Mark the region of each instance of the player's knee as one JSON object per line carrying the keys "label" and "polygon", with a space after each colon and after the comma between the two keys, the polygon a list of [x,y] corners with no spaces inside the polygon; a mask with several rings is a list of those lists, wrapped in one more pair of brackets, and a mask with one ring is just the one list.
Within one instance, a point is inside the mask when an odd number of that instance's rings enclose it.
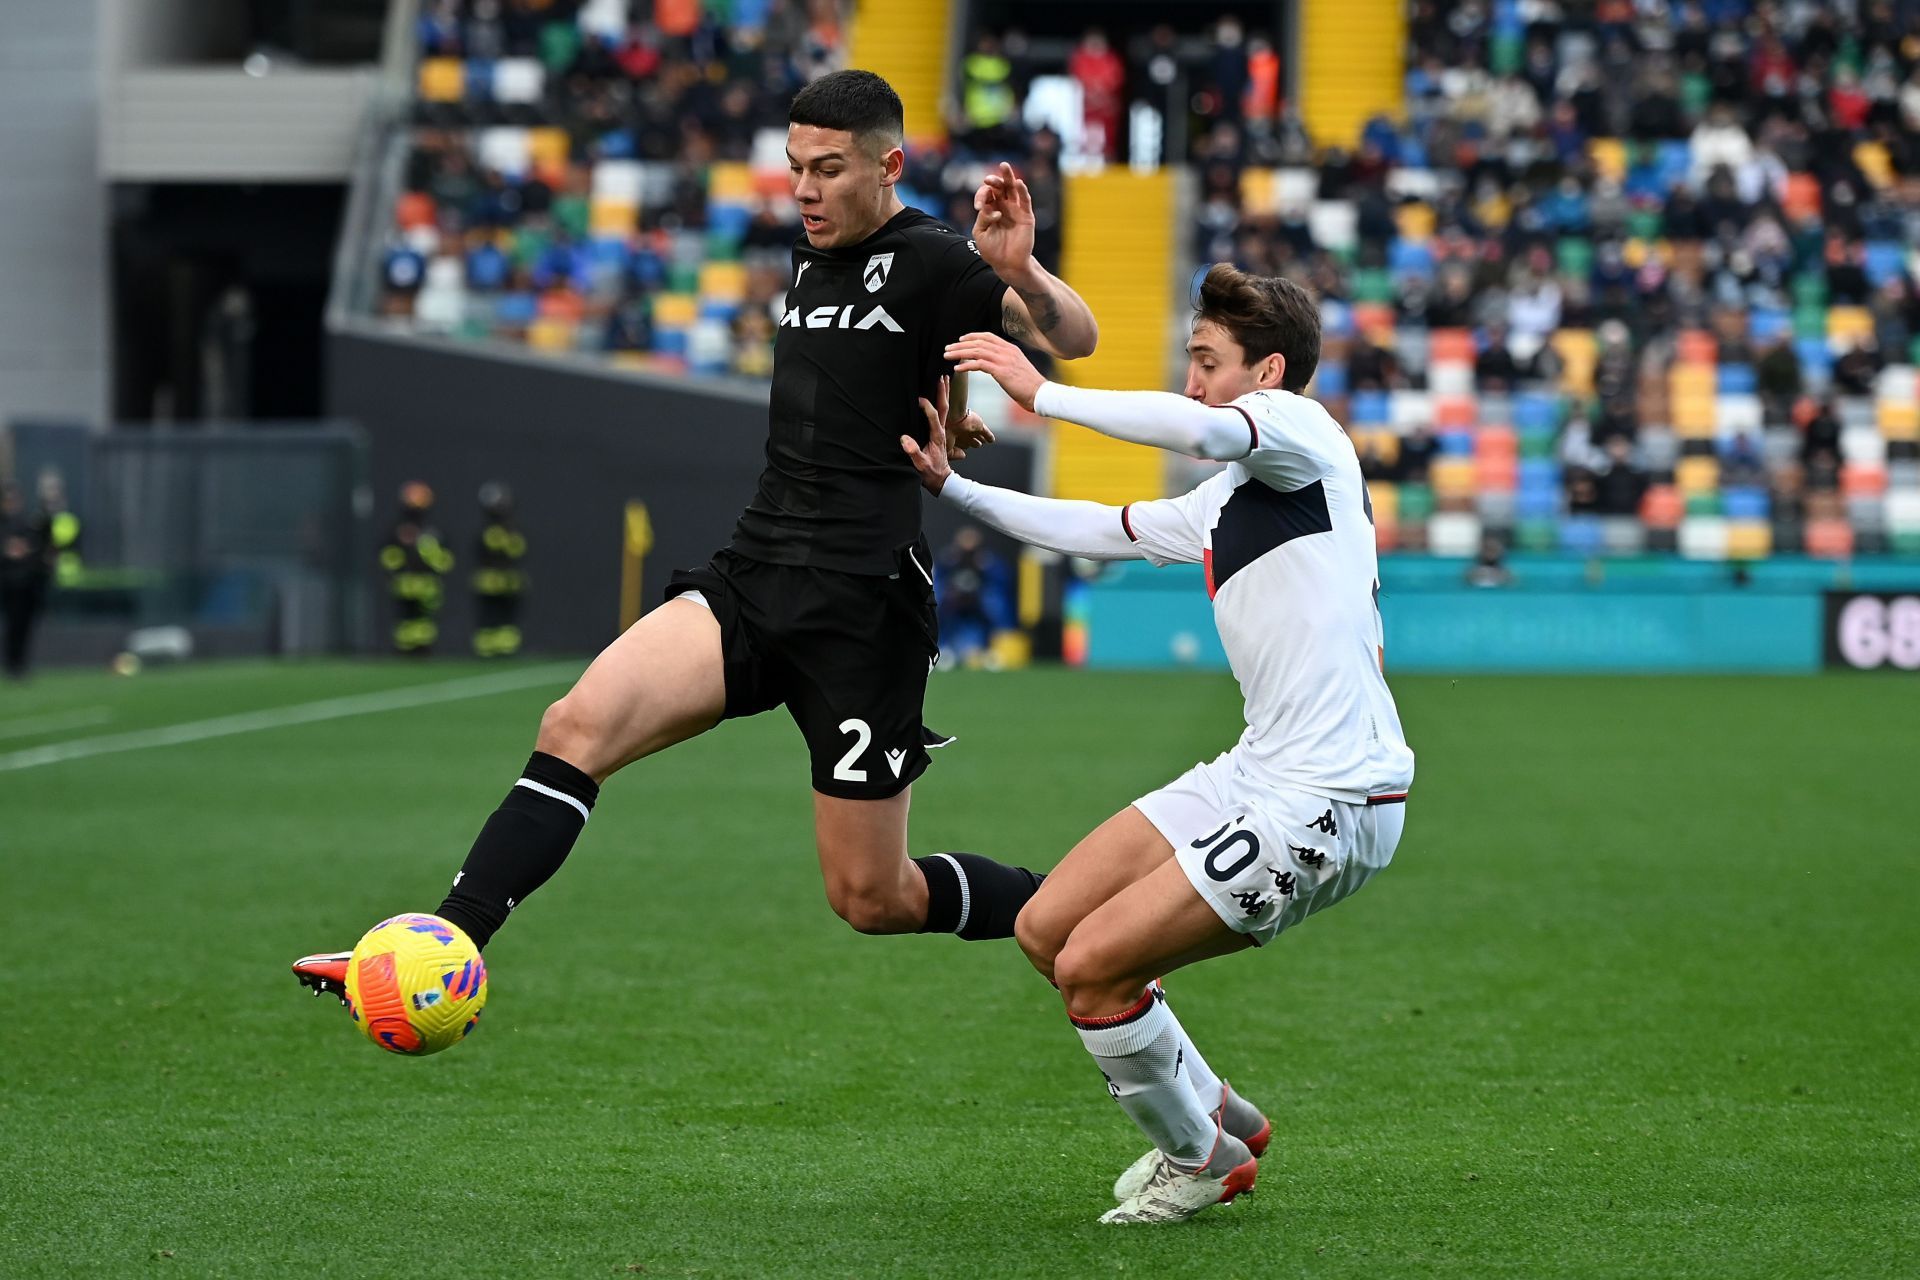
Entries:
{"label": "player's knee", "polygon": [[1060,991],[1071,1016],[1092,1017],[1112,1012],[1116,1001],[1123,1004],[1129,999],[1138,995],[1138,987],[1106,948],[1071,937],[1058,952],[1053,963],[1053,980]]}
{"label": "player's knee", "polygon": [[1055,975],[1055,966],[1064,938],[1046,917],[1044,911],[1036,909],[1033,901],[1029,901],[1016,918],[1014,938],[1033,966],[1044,976],[1052,980]]}
{"label": "player's knee", "polygon": [[594,754],[605,732],[599,716],[584,700],[570,693],[550,705],[542,716],[537,744],[538,750],[575,762]]}
{"label": "player's knee", "polygon": [[878,935],[913,932],[921,922],[912,918],[910,907],[899,896],[868,887],[829,886],[829,902],[836,914],[858,933]]}

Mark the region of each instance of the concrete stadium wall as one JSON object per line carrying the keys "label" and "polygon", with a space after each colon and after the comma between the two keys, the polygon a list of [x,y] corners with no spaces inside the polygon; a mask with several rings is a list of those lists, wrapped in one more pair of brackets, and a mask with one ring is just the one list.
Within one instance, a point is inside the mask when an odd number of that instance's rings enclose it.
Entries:
{"label": "concrete stadium wall", "polygon": [[[329,337],[328,414],[361,424],[369,439],[374,532],[383,539],[393,519],[397,489],[409,479],[425,480],[437,493],[436,523],[460,560],[448,593],[440,652],[465,653],[472,626],[472,599],[467,585],[479,524],[476,495],[481,483],[498,479],[511,484],[528,542],[529,592],[521,621],[530,650],[592,653],[617,634],[624,511],[629,500],[646,502],[657,541],[644,563],[643,606],[655,607],[672,569],[700,565],[728,542],[735,520],[751,496],[763,463],[768,418],[766,388],[623,373],[588,359],[573,361],[431,340],[386,337],[347,326]],[[1032,473],[1032,450],[1004,442],[969,458],[968,473],[984,481],[1026,490]],[[937,550],[959,524],[949,507],[929,500],[925,506],[927,533]],[[377,650],[385,645],[384,622],[364,642]],[[376,600],[375,617],[389,616]]]}
{"label": "concrete stadium wall", "polygon": [[107,193],[98,176],[96,153],[100,96],[97,10],[88,0],[6,0],[0,7],[0,156],[4,156],[6,179],[0,183],[0,277],[7,285],[0,297],[0,423],[35,417],[97,423],[107,414]]}

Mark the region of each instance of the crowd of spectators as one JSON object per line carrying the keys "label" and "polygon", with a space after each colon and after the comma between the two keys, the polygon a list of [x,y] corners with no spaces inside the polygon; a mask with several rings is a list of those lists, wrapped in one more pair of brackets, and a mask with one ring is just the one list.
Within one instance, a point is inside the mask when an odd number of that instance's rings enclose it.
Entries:
{"label": "crowd of spectators", "polygon": [[[608,353],[627,364],[670,370],[766,377],[800,220],[789,194],[784,145],[787,106],[798,87],[845,63],[845,19],[837,0],[651,0],[431,0],[421,18],[418,92],[381,268],[380,312],[419,331],[523,341],[541,350]],[[946,148],[913,146],[900,192],[903,200],[962,226],[972,223],[971,193],[989,161],[1016,159],[1035,193],[1042,261],[1058,260],[1058,140],[1011,128]]]}
{"label": "crowd of spectators", "polygon": [[[1428,458],[1478,453],[1478,427],[1511,428],[1523,397],[1552,393],[1553,450],[1521,431],[1524,459],[1553,466],[1560,525],[1526,521],[1485,460],[1475,492],[1420,496],[1441,514],[1478,515],[1451,525],[1447,549],[1469,554],[1489,527],[1537,546],[1583,544],[1596,536],[1579,516],[1639,516],[1616,550],[1685,543],[1691,516],[1706,554],[1722,544],[1727,519],[1766,525],[1745,544],[1833,552],[1920,547],[1908,490],[1920,487],[1911,422],[1920,319],[1913,247],[1920,237],[1920,22],[1890,0],[1828,5],[1800,0],[1597,0],[1589,5],[1540,0],[1415,0],[1410,15],[1405,119],[1370,121],[1355,146],[1311,148],[1286,109],[1262,135],[1223,119],[1198,144],[1202,199],[1191,248],[1198,262],[1222,260],[1308,282],[1327,300],[1329,347],[1316,388],[1369,443],[1376,428],[1391,428],[1371,468],[1384,478],[1426,485]],[[1472,335],[1471,359],[1448,363],[1445,387],[1433,385],[1432,353],[1461,331]],[[1435,402],[1465,396],[1474,404],[1441,423]]]}

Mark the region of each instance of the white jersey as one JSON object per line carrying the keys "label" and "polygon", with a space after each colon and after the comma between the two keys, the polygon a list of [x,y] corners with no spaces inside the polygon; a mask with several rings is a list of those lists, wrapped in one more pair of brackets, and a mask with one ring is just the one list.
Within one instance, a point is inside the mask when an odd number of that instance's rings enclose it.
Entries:
{"label": "white jersey", "polygon": [[1234,753],[1256,784],[1301,789],[1351,804],[1405,795],[1411,783],[1414,761],[1383,673],[1384,648],[1371,506],[1351,440],[1319,403],[1289,392],[1262,390],[1233,401],[1253,434],[1253,451],[1181,497],[1131,504],[1121,514],[1127,535],[1153,564],[1202,563],[1226,657],[1243,693],[1247,727]]}

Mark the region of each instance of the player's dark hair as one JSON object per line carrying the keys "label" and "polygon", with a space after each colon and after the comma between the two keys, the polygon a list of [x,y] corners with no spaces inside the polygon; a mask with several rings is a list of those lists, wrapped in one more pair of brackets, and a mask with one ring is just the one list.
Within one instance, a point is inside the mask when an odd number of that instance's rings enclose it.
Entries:
{"label": "player's dark hair", "polygon": [[1200,285],[1195,306],[1198,317],[1218,325],[1243,347],[1248,366],[1278,352],[1285,360],[1281,389],[1296,393],[1305,389],[1318,365],[1321,341],[1319,309],[1314,295],[1302,286],[1280,277],[1262,277],[1238,270],[1230,264],[1220,263],[1210,267]]}
{"label": "player's dark hair", "polygon": [[829,73],[809,83],[794,96],[789,111],[789,123],[845,131],[866,143],[881,143],[880,152],[902,144],[904,136],[904,110],[899,96],[884,78],[868,70],[848,69]]}

